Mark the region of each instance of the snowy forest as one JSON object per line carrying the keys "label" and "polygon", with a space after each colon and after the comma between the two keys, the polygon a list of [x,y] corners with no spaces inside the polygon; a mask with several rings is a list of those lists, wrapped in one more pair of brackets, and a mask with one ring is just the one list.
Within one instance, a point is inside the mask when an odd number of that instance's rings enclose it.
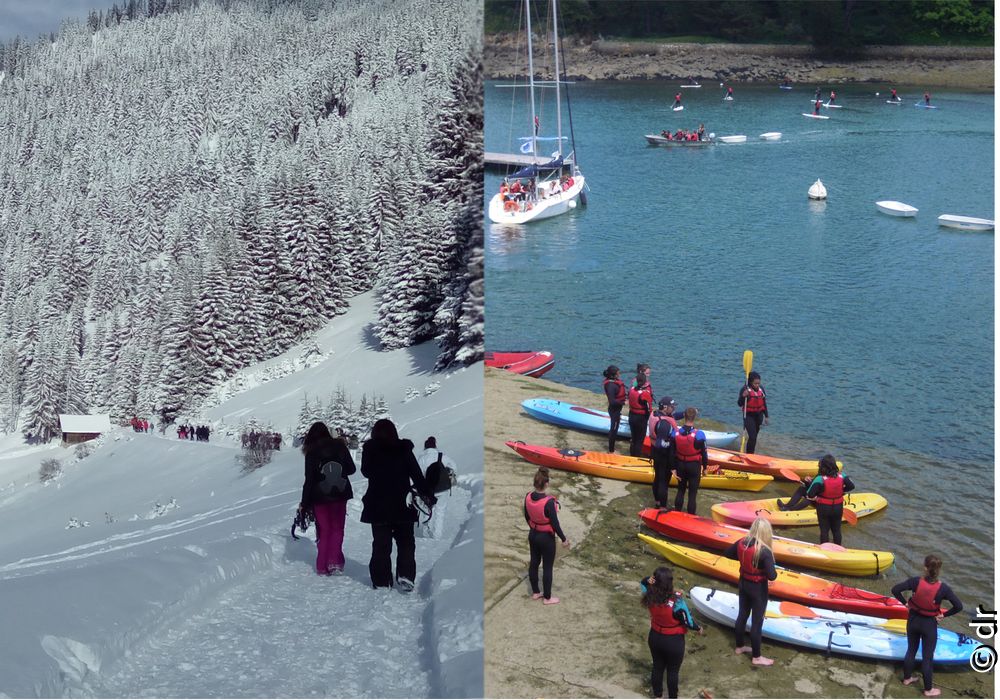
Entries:
{"label": "snowy forest", "polygon": [[351,296],[374,289],[378,299],[371,342],[391,350],[435,339],[440,347],[438,368],[482,360],[483,310],[481,3],[476,0],[200,0],[131,0],[81,22],[67,21],[55,36],[0,45],[0,247],[4,260],[0,285],[0,430],[47,439],[58,433],[58,413],[109,412],[112,416],[151,415],[166,423],[195,411],[209,390],[238,369],[278,354],[344,311]]}

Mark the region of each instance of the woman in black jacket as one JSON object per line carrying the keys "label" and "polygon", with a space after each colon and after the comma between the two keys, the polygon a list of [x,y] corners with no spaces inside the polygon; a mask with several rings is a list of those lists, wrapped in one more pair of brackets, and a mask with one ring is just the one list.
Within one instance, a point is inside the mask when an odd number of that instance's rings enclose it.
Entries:
{"label": "woman in black jacket", "polygon": [[373,540],[369,569],[373,588],[392,587],[394,583],[391,559],[393,540],[397,549],[395,582],[401,591],[408,592],[413,589],[416,573],[414,526],[418,518],[417,510],[406,503],[413,484],[424,502],[432,505],[436,502],[413,453],[414,444],[409,440],[399,438],[395,425],[389,419],[379,419],[372,428],[371,438],[363,444],[361,473],[370,480],[363,500],[362,522],[371,524]]}
{"label": "woman in black jacket", "polygon": [[317,551],[316,570],[319,575],[339,574],[344,570],[345,558],[342,549],[346,516],[347,501],[353,498],[353,491],[348,477],[356,472],[356,466],[345,442],[341,439],[334,439],[324,423],[316,422],[309,429],[304,439],[302,449],[305,456],[305,477],[299,510],[313,510],[315,518],[317,537]]}

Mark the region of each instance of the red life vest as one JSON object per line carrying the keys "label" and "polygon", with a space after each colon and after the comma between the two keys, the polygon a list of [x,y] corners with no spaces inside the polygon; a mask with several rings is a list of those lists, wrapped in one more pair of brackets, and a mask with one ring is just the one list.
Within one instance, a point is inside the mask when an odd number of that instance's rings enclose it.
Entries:
{"label": "red life vest", "polygon": [[765,394],[762,388],[754,389],[751,387],[747,387],[746,406],[746,412],[749,413],[763,412],[765,408]]}
{"label": "red life vest", "polygon": [[651,630],[662,634],[686,634],[687,628],[679,621],[674,616],[674,597],[663,604],[651,606],[649,609]]}
{"label": "red life vest", "polygon": [[627,399],[627,393],[624,382],[619,379],[615,380],[605,379],[603,383],[606,392],[606,388],[609,383],[615,384],[616,386],[614,401],[616,403],[624,404]]}
{"label": "red life vest", "polygon": [[757,546],[756,544],[747,546],[744,539],[740,539],[737,544],[737,553],[740,564],[740,577],[754,583],[758,583],[766,579],[762,570],[753,565],[753,561]]}
{"label": "red life vest", "polygon": [[676,458],[678,462],[701,462],[701,451],[695,445],[697,430],[690,426],[690,432],[684,432],[689,426],[683,426],[685,427],[676,431],[674,437],[674,442]]}
{"label": "red life vest", "polygon": [[555,501],[553,496],[547,495],[540,499],[536,500],[531,499],[531,493],[528,493],[525,498],[525,505],[529,518],[529,525],[532,530],[543,532],[554,533],[554,529],[551,524],[551,522],[545,514],[545,507],[550,500]]}
{"label": "red life vest", "polygon": [[[629,390],[628,397],[629,410],[631,414],[640,414],[647,415],[651,412],[647,406],[651,407],[653,400],[651,388],[648,384],[641,388],[637,387],[633,387]],[[644,401],[646,405],[640,402],[640,400]]]}
{"label": "red life vest", "polygon": [[843,503],[844,483],[842,475],[839,474],[834,477],[822,477],[823,481],[823,490],[815,499],[816,503],[827,505],[838,505]]}
{"label": "red life vest", "polygon": [[934,583],[929,583],[922,576],[918,582],[916,590],[910,598],[907,604],[908,608],[917,614],[928,617],[934,617],[943,612],[935,603],[935,598],[942,584],[940,580]]}

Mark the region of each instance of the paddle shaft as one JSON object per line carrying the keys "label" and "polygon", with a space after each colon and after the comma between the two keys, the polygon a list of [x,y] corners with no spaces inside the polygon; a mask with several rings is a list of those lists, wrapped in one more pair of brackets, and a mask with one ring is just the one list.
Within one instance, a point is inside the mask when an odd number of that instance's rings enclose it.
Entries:
{"label": "paddle shaft", "polygon": [[[751,350],[745,350],[743,356],[743,367],[745,375],[745,388],[748,389],[748,381],[749,374],[752,368],[753,354]],[[740,452],[745,452],[746,441],[748,436],[746,428],[746,423],[745,419],[747,414],[747,396],[744,396],[743,417],[743,426],[741,436],[741,441]]]}

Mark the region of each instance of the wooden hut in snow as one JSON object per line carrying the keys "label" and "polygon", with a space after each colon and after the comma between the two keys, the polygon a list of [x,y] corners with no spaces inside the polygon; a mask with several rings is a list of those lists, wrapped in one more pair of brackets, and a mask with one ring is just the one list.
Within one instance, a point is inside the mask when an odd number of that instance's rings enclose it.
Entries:
{"label": "wooden hut in snow", "polygon": [[108,414],[86,415],[60,414],[59,418],[63,444],[76,444],[97,438],[103,433],[109,431],[111,427],[110,418]]}

